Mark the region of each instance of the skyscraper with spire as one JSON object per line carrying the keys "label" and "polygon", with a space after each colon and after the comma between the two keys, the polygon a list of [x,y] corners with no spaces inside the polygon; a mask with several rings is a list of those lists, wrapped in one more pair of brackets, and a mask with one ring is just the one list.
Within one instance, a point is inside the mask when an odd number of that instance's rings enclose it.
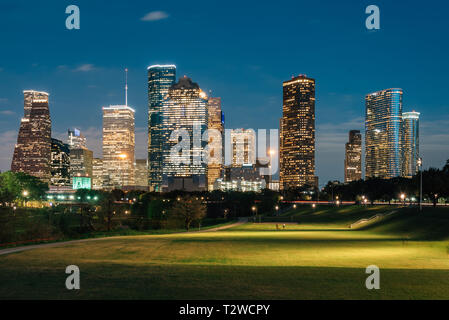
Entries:
{"label": "skyscraper with spire", "polygon": [[135,185],[134,173],[135,143],[135,110],[128,106],[128,102],[127,93],[128,89],[127,82],[127,69],[125,69],[126,76],[125,85],[125,105],[111,105],[107,107],[103,107],[103,167],[105,188],[123,188]]}
{"label": "skyscraper with spire", "polygon": [[50,182],[51,142],[51,121],[49,109],[49,94],[45,92],[41,92],[32,90],[27,90],[23,92],[24,94],[24,116],[21,121],[17,142],[15,146],[11,168],[12,172],[23,172],[37,177],[46,182]]}
{"label": "skyscraper with spire", "polygon": [[162,145],[163,141],[162,134],[162,104],[164,99],[168,94],[170,88],[176,81],[176,65],[153,65],[148,67],[148,178],[150,191],[160,192],[162,184],[162,169],[163,165],[162,154]]}

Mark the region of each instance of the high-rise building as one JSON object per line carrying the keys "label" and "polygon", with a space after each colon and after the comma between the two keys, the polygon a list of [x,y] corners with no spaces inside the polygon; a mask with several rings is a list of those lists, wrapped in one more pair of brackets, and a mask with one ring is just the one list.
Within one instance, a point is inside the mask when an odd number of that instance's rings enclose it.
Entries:
{"label": "high-rise building", "polygon": [[[182,189],[188,191],[207,190],[207,165],[201,160],[207,141],[201,141],[202,134],[208,127],[207,105],[208,105],[207,95],[201,90],[198,84],[193,82],[190,78],[184,76],[176,83],[171,86],[167,95],[162,104],[162,114],[163,142],[162,146],[163,156],[163,190],[170,190]],[[185,133],[189,139],[189,149],[188,154],[179,155],[173,155],[171,151],[174,146],[178,144],[178,139],[172,139],[171,137],[174,132]]]}
{"label": "high-rise building", "polygon": [[419,156],[419,121],[420,113],[415,111],[411,112],[404,112],[402,116],[402,176],[404,177],[411,178],[417,173],[418,169],[417,163]]}
{"label": "high-rise building", "polygon": [[256,164],[256,132],[252,129],[233,129],[230,133],[231,138],[232,160],[231,167],[240,167],[244,165],[251,164]]}
{"label": "high-rise building", "polygon": [[103,164],[103,160],[100,158],[93,158],[92,165],[92,188],[95,190],[99,190],[103,189],[104,181]]}
{"label": "high-rise building", "polygon": [[148,68],[148,176],[150,191],[160,192],[162,183],[162,113],[161,111],[163,99],[168,95],[169,88],[176,82],[176,65],[153,65]]}
{"label": "high-rise building", "polygon": [[401,147],[402,125],[402,97],[403,93],[402,89],[388,89],[372,93],[366,96],[365,145],[365,175],[367,179],[372,178],[382,178],[387,179],[399,176],[401,175],[401,160],[402,154]]}
{"label": "high-rise building", "polygon": [[134,186],[134,170],[135,136],[135,110],[126,105],[112,105],[108,107],[103,107],[103,167],[105,179],[108,183],[107,188],[120,188]]}
{"label": "high-rise building", "polygon": [[70,186],[70,150],[68,145],[59,140],[52,138],[51,141],[51,173],[50,184],[54,186]]}
{"label": "high-rise building", "polygon": [[283,190],[306,186],[315,186],[317,181],[315,175],[315,80],[304,75],[300,75],[283,83],[283,114],[281,122],[280,165],[280,189]]}
{"label": "high-rise building", "polygon": [[208,186],[208,190],[213,190],[215,180],[220,178],[221,176],[223,165],[223,139],[224,121],[224,117],[223,113],[221,109],[221,98],[217,97],[209,97],[208,102],[208,130],[217,130],[221,136],[220,141],[213,137],[209,137],[209,145],[213,148],[210,154],[211,159],[218,156],[214,154],[215,150],[221,154],[219,161],[210,160],[208,164],[208,171],[207,176]]}
{"label": "high-rise building", "polygon": [[24,116],[21,121],[17,142],[15,146],[11,168],[12,172],[23,172],[37,177],[46,182],[50,182],[51,172],[50,174],[51,151],[51,121],[49,109],[49,93],[31,90],[24,91]]}
{"label": "high-rise building", "polygon": [[68,144],[71,149],[75,149],[86,148],[86,139],[82,134],[80,130],[76,128],[72,129],[68,129]]}
{"label": "high-rise building", "polygon": [[139,189],[148,189],[148,167],[147,160],[145,159],[136,159],[135,164],[135,186]]}
{"label": "high-rise building", "polygon": [[349,133],[349,140],[345,147],[345,181],[346,183],[354,181],[362,180],[362,138],[361,134],[359,130],[351,130]]}
{"label": "high-rise building", "polygon": [[93,174],[93,151],[86,148],[78,148],[74,149],[70,149],[70,175],[72,182],[74,177],[84,177],[91,178]]}

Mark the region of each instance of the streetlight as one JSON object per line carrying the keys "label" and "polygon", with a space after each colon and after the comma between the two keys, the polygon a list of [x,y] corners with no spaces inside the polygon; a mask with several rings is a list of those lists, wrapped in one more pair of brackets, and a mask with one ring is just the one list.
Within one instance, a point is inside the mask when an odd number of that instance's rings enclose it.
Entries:
{"label": "streetlight", "polygon": [[277,205],[276,204],[275,209],[277,213],[278,216],[279,214],[279,206]]}
{"label": "streetlight", "polygon": [[256,206],[252,206],[252,208],[251,208],[255,215],[254,217],[254,221],[256,222],[257,216],[257,207]]}
{"label": "streetlight", "polygon": [[422,166],[423,162],[421,157],[419,157],[417,161],[418,169],[420,173],[420,188],[419,205],[419,210],[421,213],[422,209]]}
{"label": "streetlight", "polygon": [[29,194],[30,193],[26,190],[25,189],[22,193],[23,197],[25,198],[24,203],[25,208],[27,205],[26,197],[27,198]]}
{"label": "streetlight", "polygon": [[406,195],[403,193],[401,193],[400,197],[401,199],[404,203],[405,206],[405,201]]}
{"label": "streetlight", "polygon": [[297,207],[296,203],[295,205],[294,203],[293,208],[296,209]]}

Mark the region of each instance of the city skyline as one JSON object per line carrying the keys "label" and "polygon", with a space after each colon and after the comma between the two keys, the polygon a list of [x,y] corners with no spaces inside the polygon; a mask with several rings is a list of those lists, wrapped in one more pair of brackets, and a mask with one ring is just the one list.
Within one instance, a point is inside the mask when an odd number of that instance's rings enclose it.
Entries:
{"label": "city skyline", "polygon": [[[136,158],[146,158],[146,125],[147,119],[146,68],[153,63],[173,63],[179,66],[178,74],[192,77],[204,90],[222,98],[222,108],[227,116],[227,128],[277,128],[282,106],[282,90],[279,84],[293,74],[305,73],[317,80],[316,127],[316,173],[320,178],[320,186],[330,180],[343,180],[344,145],[349,129],[363,130],[364,114],[364,94],[389,87],[400,87],[408,94],[403,103],[407,111],[415,108],[421,112],[420,145],[425,167],[439,167],[444,163],[446,155],[440,149],[447,150],[449,114],[446,101],[444,80],[448,70],[445,57],[447,45],[443,41],[449,30],[443,13],[411,4],[407,6],[379,1],[382,12],[381,31],[367,31],[364,25],[366,2],[355,5],[330,3],[324,7],[317,4],[288,4],[274,8],[262,3],[252,15],[253,6],[244,3],[235,14],[233,25],[226,23],[226,33],[221,26],[228,11],[226,7],[215,20],[207,19],[208,11],[195,4],[190,8],[184,3],[174,3],[162,8],[151,8],[142,4],[112,4],[103,11],[96,3],[86,7],[86,2],[80,1],[83,25],[77,34],[59,28],[61,6],[44,4],[34,12],[22,11],[20,3],[0,13],[13,32],[4,35],[4,43],[10,49],[2,53],[0,77],[2,88],[0,99],[1,148],[0,171],[8,170],[23,107],[20,91],[31,88],[51,92],[50,110],[54,124],[53,137],[65,141],[66,129],[77,126],[87,135],[89,147],[97,157],[101,156],[101,110],[99,106],[113,104],[123,97],[122,72],[126,65],[130,71],[130,103],[136,110]],[[44,43],[71,43],[70,48],[57,47],[53,52],[28,51],[22,55],[17,40],[29,32],[12,18],[20,13],[25,19],[36,12],[49,18],[35,26],[35,40]],[[128,53],[119,47],[112,53],[91,40],[107,28],[113,34],[130,34],[128,45],[139,48]],[[303,51],[301,45],[289,44],[286,51],[264,50],[264,48],[280,48],[287,38],[297,36],[287,28],[294,25],[301,20],[302,36],[317,50]],[[234,32],[234,37],[227,36],[230,27],[241,31],[251,23],[259,29],[258,18],[273,13],[273,25],[265,25],[255,37],[248,39],[249,32]],[[183,34],[172,43],[165,42],[163,48],[156,45],[165,38],[172,36],[187,24],[201,35],[199,40]],[[165,10],[169,16],[163,20],[150,22],[139,20],[151,10]],[[72,54],[73,49],[89,44],[89,55]],[[418,84],[415,80],[417,76],[433,80]],[[149,32],[153,35],[152,42],[141,41]],[[189,19],[188,14],[196,13],[200,19]],[[395,54],[385,57],[386,48]],[[107,34],[104,42],[113,40]],[[205,38],[218,40],[203,42]],[[281,18],[285,23],[276,24]],[[98,17],[98,11],[106,14]],[[115,25],[115,21],[127,22]],[[414,21],[423,21],[418,26]],[[434,23],[428,24],[430,18]]]}

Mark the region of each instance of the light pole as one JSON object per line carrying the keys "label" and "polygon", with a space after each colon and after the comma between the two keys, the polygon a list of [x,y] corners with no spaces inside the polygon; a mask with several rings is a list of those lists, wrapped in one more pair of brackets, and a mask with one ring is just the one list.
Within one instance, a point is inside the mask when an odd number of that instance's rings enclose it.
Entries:
{"label": "light pole", "polygon": [[401,193],[400,197],[403,202],[404,207],[405,205],[405,201],[406,195],[403,193]]}
{"label": "light pole", "polygon": [[257,218],[257,207],[256,206],[252,206],[252,208],[251,208],[254,214],[254,222],[256,222]]}
{"label": "light pole", "polygon": [[422,212],[422,163],[423,165],[421,156],[419,159],[418,157],[417,163],[420,174],[420,187],[419,204],[419,211]]}
{"label": "light pole", "polygon": [[279,207],[277,204],[275,207],[277,215],[279,215]]}
{"label": "light pole", "polygon": [[24,205],[26,208],[27,204],[27,200],[26,200],[29,194],[30,193],[26,190],[25,189],[22,193],[22,194],[24,198]]}

